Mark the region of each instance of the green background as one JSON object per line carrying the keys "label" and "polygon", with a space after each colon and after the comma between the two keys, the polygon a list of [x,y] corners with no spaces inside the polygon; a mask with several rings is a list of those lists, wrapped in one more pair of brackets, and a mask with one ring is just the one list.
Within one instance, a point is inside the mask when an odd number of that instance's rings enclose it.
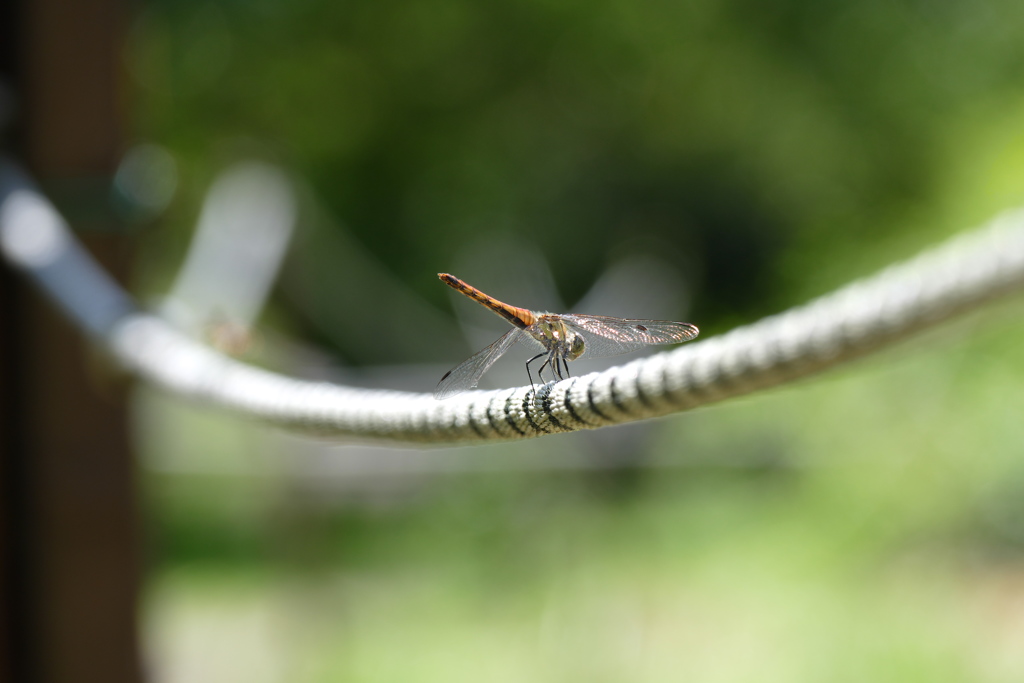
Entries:
{"label": "green background", "polygon": [[[570,306],[613,264],[629,256],[652,257],[671,268],[685,296],[664,317],[686,316],[708,337],[831,290],[1021,202],[1024,155],[1024,12],[1018,2],[656,1],[474,3],[456,0],[385,2],[151,2],[140,10],[126,54],[137,140],[163,145],[177,161],[181,182],[174,200],[147,235],[138,289],[158,294],[178,267],[209,182],[230,162],[257,157],[285,167],[303,187],[304,222],[260,329],[270,338],[290,336],[317,345],[347,369],[438,364],[438,373],[473,350],[459,337],[450,297],[434,273],[476,263],[475,285],[506,299],[489,281],[549,282]],[[1024,621],[1021,301],[1008,303],[818,380],[646,425],[472,449],[420,451],[387,472],[320,476],[308,467],[310,446],[141,391],[138,423],[152,527],[146,644],[165,679],[235,681],[1016,681],[1024,677],[1019,638]],[[375,461],[374,450],[320,445],[341,460]],[[431,314],[405,316],[395,286]],[[292,368],[280,355],[260,361]]]}

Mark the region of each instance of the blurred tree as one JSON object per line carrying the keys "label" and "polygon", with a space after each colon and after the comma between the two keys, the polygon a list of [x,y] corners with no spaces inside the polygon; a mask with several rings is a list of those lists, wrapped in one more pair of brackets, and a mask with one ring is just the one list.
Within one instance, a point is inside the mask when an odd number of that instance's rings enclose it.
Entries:
{"label": "blurred tree", "polygon": [[1024,75],[1019,4],[1011,0],[942,3],[709,0],[687,3],[605,1],[597,3],[525,2],[485,5],[459,0],[396,3],[324,2],[202,3],[156,0],[138,25],[131,60],[142,89],[139,134],[165,143],[184,159],[194,194],[243,139],[259,140],[308,178],[319,197],[394,272],[437,302],[445,293],[423,274],[445,269],[466,244],[509,233],[541,247],[568,302],[581,295],[616,251],[637,244],[653,245],[681,265],[699,293],[693,317],[711,328],[778,308],[798,275],[779,257],[795,243],[814,257],[843,251],[892,228],[907,208],[934,197],[937,147],[958,119],[983,103],[1014,95]]}

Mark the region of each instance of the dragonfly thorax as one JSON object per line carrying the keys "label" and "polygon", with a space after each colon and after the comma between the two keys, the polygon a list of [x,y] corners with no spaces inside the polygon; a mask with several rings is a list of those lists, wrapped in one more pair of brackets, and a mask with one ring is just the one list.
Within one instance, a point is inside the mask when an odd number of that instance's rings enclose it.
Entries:
{"label": "dragonfly thorax", "polygon": [[528,332],[550,353],[569,361],[578,359],[585,352],[585,343],[582,336],[570,328],[556,316],[546,314],[538,316],[537,322],[527,328]]}

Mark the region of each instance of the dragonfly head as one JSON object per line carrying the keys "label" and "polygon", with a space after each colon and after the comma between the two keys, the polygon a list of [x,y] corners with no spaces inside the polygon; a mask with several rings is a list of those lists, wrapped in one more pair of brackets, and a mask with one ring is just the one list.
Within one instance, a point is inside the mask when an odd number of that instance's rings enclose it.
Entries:
{"label": "dragonfly head", "polygon": [[570,332],[570,337],[568,340],[567,350],[564,357],[568,361],[572,361],[577,359],[585,352],[585,343],[582,336],[574,332]]}

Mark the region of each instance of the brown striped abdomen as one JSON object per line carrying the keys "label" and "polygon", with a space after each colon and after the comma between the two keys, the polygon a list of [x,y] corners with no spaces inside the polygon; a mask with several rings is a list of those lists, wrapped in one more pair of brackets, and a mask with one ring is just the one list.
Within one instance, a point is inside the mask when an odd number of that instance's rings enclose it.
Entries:
{"label": "brown striped abdomen", "polygon": [[526,328],[536,322],[536,315],[530,310],[509,305],[497,300],[458,278],[446,273],[438,273],[439,278],[451,287],[487,307],[517,327]]}

